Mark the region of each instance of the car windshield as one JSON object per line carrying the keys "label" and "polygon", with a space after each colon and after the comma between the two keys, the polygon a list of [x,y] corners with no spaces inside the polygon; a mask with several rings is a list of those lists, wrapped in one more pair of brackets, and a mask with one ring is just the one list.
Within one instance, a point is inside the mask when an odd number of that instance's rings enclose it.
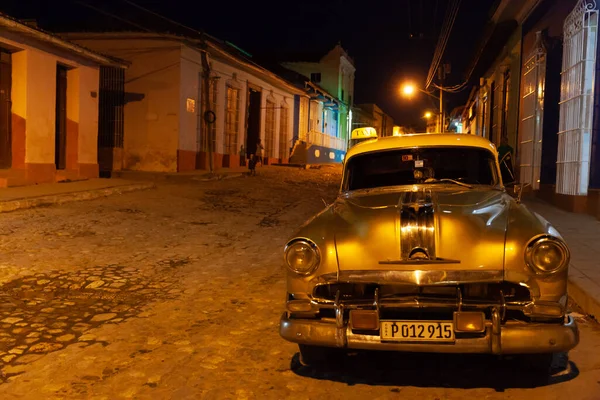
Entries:
{"label": "car windshield", "polygon": [[354,190],[417,184],[451,184],[456,182],[468,185],[476,184],[489,185],[496,185],[498,182],[495,158],[492,152],[485,149],[473,147],[425,147],[421,148],[398,149],[366,153],[357,155],[348,160],[345,173],[345,190]]}

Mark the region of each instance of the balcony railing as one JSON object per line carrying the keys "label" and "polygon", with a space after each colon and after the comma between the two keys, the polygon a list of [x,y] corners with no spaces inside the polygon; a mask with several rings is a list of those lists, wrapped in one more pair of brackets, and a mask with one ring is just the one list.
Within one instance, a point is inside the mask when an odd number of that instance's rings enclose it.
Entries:
{"label": "balcony railing", "polygon": [[337,150],[346,151],[347,145],[346,140],[326,134],[321,132],[315,131],[310,131],[307,135],[307,143],[321,146]]}

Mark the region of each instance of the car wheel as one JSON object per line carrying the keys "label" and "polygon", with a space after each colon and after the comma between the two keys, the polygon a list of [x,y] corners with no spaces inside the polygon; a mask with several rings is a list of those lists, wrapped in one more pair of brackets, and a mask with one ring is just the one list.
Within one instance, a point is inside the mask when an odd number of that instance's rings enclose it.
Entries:
{"label": "car wheel", "polygon": [[554,353],[543,353],[541,354],[533,354],[525,356],[525,366],[529,369],[537,373],[544,375],[550,375],[553,363],[554,357]]}
{"label": "car wheel", "polygon": [[306,366],[316,366],[329,363],[337,359],[341,355],[339,349],[335,348],[328,347],[299,344],[299,348],[300,356],[299,360],[301,365]]}

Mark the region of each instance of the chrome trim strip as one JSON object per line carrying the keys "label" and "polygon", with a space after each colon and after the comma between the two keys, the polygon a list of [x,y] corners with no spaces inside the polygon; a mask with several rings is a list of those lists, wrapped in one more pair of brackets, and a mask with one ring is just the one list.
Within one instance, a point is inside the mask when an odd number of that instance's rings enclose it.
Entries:
{"label": "chrome trim strip", "polygon": [[424,260],[413,259],[401,260],[391,260],[379,261],[379,264],[384,265],[417,265],[440,264],[458,264],[462,262],[459,260],[436,258],[438,259]]}
{"label": "chrome trim strip", "polygon": [[399,200],[400,216],[400,243],[401,247],[400,256],[402,260],[408,260],[412,251],[416,248],[422,248],[427,254],[429,259],[436,259],[434,209],[431,189],[424,188],[423,190],[417,191],[407,191],[402,193]]}
{"label": "chrome trim strip", "polygon": [[503,270],[478,271],[474,270],[414,270],[406,271],[384,270],[343,270],[338,273],[330,273],[321,275],[310,281],[312,286],[342,282],[347,283],[401,284],[407,284],[420,286],[431,285],[442,285],[468,283],[501,283],[504,279]]}
{"label": "chrome trim strip", "polygon": [[[447,308],[456,309],[457,303],[455,299],[420,298],[408,295],[403,298],[393,298],[379,299],[378,304],[379,309],[384,308]],[[501,304],[487,301],[466,301],[463,299],[461,305],[461,309],[468,308],[485,309],[491,307],[497,307]],[[346,309],[373,309],[373,301],[368,299],[354,300],[343,302]],[[325,299],[313,298],[311,302],[315,308],[321,308],[336,309],[335,301]],[[535,303],[531,301],[522,301],[518,302],[506,303],[506,309],[522,311],[526,308]]]}

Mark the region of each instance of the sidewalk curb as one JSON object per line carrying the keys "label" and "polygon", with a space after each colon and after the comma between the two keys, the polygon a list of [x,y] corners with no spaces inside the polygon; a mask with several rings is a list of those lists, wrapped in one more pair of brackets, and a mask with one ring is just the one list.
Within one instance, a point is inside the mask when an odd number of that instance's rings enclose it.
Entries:
{"label": "sidewalk curb", "polygon": [[[584,289],[578,278],[574,277],[568,277],[568,295],[585,313],[589,315],[593,318],[598,321],[600,318],[600,302],[591,295],[588,290]],[[581,279],[582,281],[585,279]]]}
{"label": "sidewalk curb", "polygon": [[223,180],[238,178],[244,176],[245,173],[230,173],[226,174],[220,174],[212,176],[206,177],[194,177],[190,180],[206,182],[210,181]]}
{"label": "sidewalk curb", "polygon": [[0,201],[0,213],[16,211],[17,210],[37,207],[41,207],[79,201],[91,200],[116,194],[121,194],[134,191],[138,191],[156,187],[155,183],[137,183],[103,188],[98,189],[70,192],[58,194],[27,198],[15,199],[14,200]]}

